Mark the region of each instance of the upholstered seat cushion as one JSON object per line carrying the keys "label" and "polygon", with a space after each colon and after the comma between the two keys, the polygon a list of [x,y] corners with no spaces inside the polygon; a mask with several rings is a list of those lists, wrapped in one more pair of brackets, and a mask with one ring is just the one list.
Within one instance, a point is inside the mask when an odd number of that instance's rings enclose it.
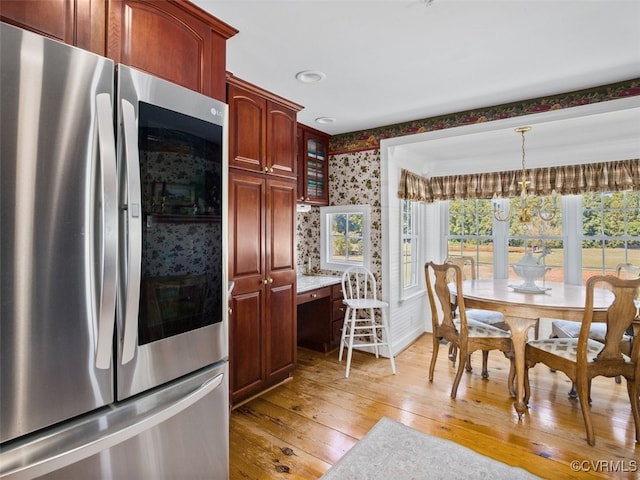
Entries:
{"label": "upholstered seat cushion", "polygon": [[[509,331],[507,331],[500,329],[479,321],[467,318],[467,322],[468,332],[469,337],[491,337],[495,338],[497,337],[508,338],[511,336]],[[459,320],[455,320],[454,323],[458,328],[460,324]]]}
{"label": "upholstered seat cushion", "polygon": [[[552,323],[552,329],[551,336],[555,338],[563,338],[567,337],[572,338],[577,338],[580,332],[581,324],[580,322],[567,321],[563,320],[554,320]],[[592,323],[589,332],[589,338],[598,342],[603,343],[605,342],[606,330],[606,323]],[[624,334],[621,345],[621,349],[624,354],[629,355],[632,339],[630,335]]]}
{"label": "upholstered seat cushion", "polygon": [[[527,347],[531,347],[536,348],[575,362],[577,358],[577,350],[578,338],[553,338],[551,339],[534,340],[527,343]],[[587,357],[591,362],[603,348],[603,343],[589,339],[588,342],[588,348]],[[626,354],[621,354],[626,362],[630,361],[630,359]]]}
{"label": "upholstered seat cushion", "polygon": [[[556,320],[552,322],[552,335],[561,338],[568,337],[573,338],[577,338],[579,335],[581,327],[581,323],[579,322],[560,320]],[[602,343],[604,343],[604,339],[606,334],[606,324],[602,323],[593,323],[590,328],[589,337]]]}
{"label": "upholstered seat cushion", "polygon": [[504,315],[500,312],[490,310],[476,309],[466,309],[466,313],[467,319],[471,319],[479,321],[483,323],[491,325],[504,324],[505,320]]}
{"label": "upholstered seat cushion", "polygon": [[[465,309],[467,319],[472,319],[477,320],[483,323],[495,326],[504,330],[507,329],[503,313],[497,311],[480,309]],[[448,283],[449,291],[455,291],[455,283]],[[453,299],[452,300],[452,308],[457,308]]]}

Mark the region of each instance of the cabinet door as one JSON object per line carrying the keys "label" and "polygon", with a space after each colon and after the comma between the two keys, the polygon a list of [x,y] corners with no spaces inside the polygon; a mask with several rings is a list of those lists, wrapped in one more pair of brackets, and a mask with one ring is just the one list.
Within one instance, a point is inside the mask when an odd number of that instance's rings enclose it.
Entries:
{"label": "cabinet door", "polygon": [[297,121],[295,112],[276,103],[271,101],[267,101],[267,124],[268,128],[267,141],[267,166],[269,173],[295,178],[297,173],[297,152],[296,133]]}
{"label": "cabinet door", "polygon": [[293,370],[296,365],[297,344],[296,299],[296,196],[296,186],[294,181],[269,179],[267,183],[268,206],[267,213],[268,217],[266,233],[267,237],[268,287],[266,316],[267,344],[267,379],[285,378],[287,373]]}
{"label": "cabinet door", "polygon": [[232,312],[229,318],[230,358],[230,389],[232,401],[247,396],[258,389],[265,381],[265,368],[264,320],[267,301],[265,297],[266,286],[264,282],[266,278],[264,267],[265,244],[264,240],[266,199],[265,182],[263,176],[244,172],[238,172],[231,169],[229,176],[229,276],[235,283],[231,303]]}
{"label": "cabinet door", "polygon": [[110,6],[107,48],[107,55],[118,63],[122,63],[152,74],[222,101],[226,101],[226,39],[236,33],[235,29],[206,14],[187,1],[117,0],[110,0]]}
{"label": "cabinet door", "polygon": [[305,203],[316,205],[329,205],[328,153],[328,145],[330,136],[305,126],[300,126],[298,135],[299,141],[299,158],[298,201]]}
{"label": "cabinet door", "polygon": [[1,0],[0,5],[0,19],[4,22],[93,52],[100,55],[105,55],[106,0],[88,0],[79,2],[75,0],[41,0],[37,2],[20,0]]}
{"label": "cabinet door", "polygon": [[228,97],[230,122],[229,127],[229,166],[236,167],[262,172],[266,165],[266,100],[260,96],[235,85],[228,85]]}
{"label": "cabinet door", "polygon": [[306,149],[304,143],[304,131],[301,124],[298,124],[297,129],[297,202],[304,202],[305,196],[305,161],[304,161]]}
{"label": "cabinet door", "polygon": [[296,295],[295,244],[296,217],[295,212],[295,182],[290,180],[270,179],[259,173],[232,169],[229,174],[229,273],[235,284],[232,296],[230,322],[230,359],[231,379],[230,388],[232,401],[240,400],[284,379],[296,366],[296,322],[295,299]]}
{"label": "cabinet door", "polygon": [[231,313],[229,317],[229,335],[231,340],[229,345],[230,359],[230,398],[232,402],[247,396],[256,391],[264,384],[265,358],[265,349],[263,345],[264,332],[262,319],[264,315],[263,311],[264,297],[262,288],[258,288],[239,294],[234,293],[231,302]]}

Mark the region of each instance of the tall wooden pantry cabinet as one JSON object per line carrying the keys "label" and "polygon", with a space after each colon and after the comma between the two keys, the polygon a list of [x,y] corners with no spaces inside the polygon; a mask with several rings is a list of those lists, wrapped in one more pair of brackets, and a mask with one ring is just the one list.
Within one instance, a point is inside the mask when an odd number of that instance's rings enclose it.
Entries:
{"label": "tall wooden pantry cabinet", "polygon": [[229,186],[229,275],[235,284],[231,299],[230,330],[230,397],[233,404],[249,398],[289,377],[296,365],[296,147],[296,114],[302,107],[229,75],[227,90],[230,117]]}

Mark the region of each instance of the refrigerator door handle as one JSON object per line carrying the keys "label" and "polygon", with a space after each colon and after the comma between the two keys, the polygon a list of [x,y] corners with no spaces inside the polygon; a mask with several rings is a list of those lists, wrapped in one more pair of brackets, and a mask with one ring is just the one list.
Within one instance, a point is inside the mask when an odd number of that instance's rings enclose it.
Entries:
{"label": "refrigerator door handle", "polygon": [[126,264],[127,274],[125,295],[124,326],[122,354],[121,363],[126,364],[134,358],[137,339],[137,328],[140,290],[142,247],[142,214],[139,159],[137,125],[134,106],[129,102],[123,99],[121,103],[124,135],[124,150],[126,175],[127,203],[126,207],[127,223],[127,259]]}
{"label": "refrigerator door handle", "polygon": [[[0,478],[7,480],[29,479],[47,474],[73,464],[114,446],[122,443],[163,423],[187,409],[222,385],[225,373],[221,373],[203,383],[194,390],[179,398],[160,406],[156,403],[143,400],[132,403],[129,408],[131,415],[122,415],[115,409],[81,423],[75,427],[61,428],[61,438],[51,435],[45,436],[27,446],[4,452],[0,457]],[[147,410],[140,414],[135,414],[141,410]],[[104,425],[109,425],[105,431]],[[134,407],[139,403],[140,408]]]}
{"label": "refrigerator door handle", "polygon": [[96,369],[109,369],[111,364],[116,301],[117,279],[118,209],[115,138],[113,128],[113,112],[111,104],[111,95],[107,93],[101,93],[96,96],[96,110],[98,138],[100,173],[100,192],[92,192],[92,198],[96,198],[94,194],[99,193],[102,205],[101,212],[101,227],[102,241],[100,247],[100,258],[99,262],[100,274],[99,296],[97,300],[98,310],[98,317],[97,321],[98,329],[96,351]]}

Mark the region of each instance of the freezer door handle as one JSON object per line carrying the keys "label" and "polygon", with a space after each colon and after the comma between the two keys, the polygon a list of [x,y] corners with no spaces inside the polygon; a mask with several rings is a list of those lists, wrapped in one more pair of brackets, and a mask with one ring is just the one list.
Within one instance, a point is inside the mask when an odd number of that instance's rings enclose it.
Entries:
{"label": "freezer door handle", "polygon": [[[115,138],[113,128],[113,112],[111,104],[111,95],[106,93],[96,95],[96,108],[100,170],[99,185],[100,191],[91,193],[93,199],[98,192],[102,206],[100,222],[101,241],[98,247],[100,257],[98,267],[100,269],[97,304],[98,313],[97,318],[98,329],[96,351],[96,369],[109,369],[111,364],[113,335],[115,319],[117,280],[118,208]],[[90,251],[95,252],[96,247],[92,247]],[[96,232],[92,227],[91,232]]]}
{"label": "freezer door handle", "polygon": [[60,435],[49,434],[21,448],[8,449],[0,454],[0,478],[7,480],[29,479],[50,473],[80,461],[132,438],[168,420],[187,409],[222,385],[225,373],[221,373],[203,383],[194,390],[177,399],[166,399],[162,405],[157,404],[162,400],[150,401],[143,399],[129,406],[130,414],[122,414],[117,408],[101,415],[97,415],[75,427],[62,428]]}
{"label": "freezer door handle", "polygon": [[124,330],[122,344],[122,366],[134,358],[137,339],[137,329],[141,275],[142,237],[140,166],[138,148],[138,142],[137,125],[134,106],[123,98],[122,103],[122,121],[124,133],[124,144],[127,198],[126,214],[127,218],[127,229],[126,252],[127,258],[126,265],[127,275],[125,291]]}

